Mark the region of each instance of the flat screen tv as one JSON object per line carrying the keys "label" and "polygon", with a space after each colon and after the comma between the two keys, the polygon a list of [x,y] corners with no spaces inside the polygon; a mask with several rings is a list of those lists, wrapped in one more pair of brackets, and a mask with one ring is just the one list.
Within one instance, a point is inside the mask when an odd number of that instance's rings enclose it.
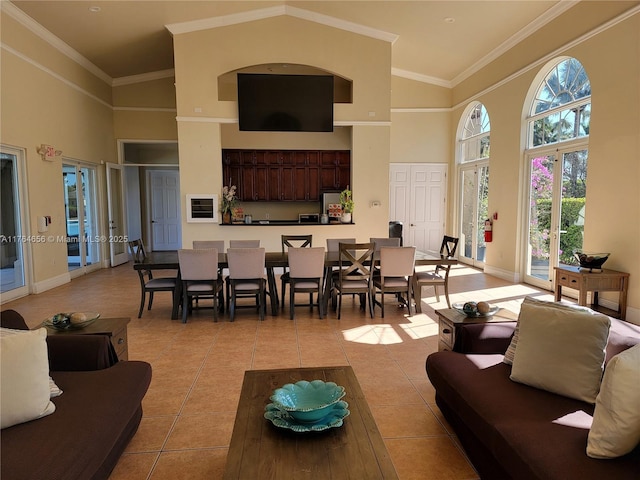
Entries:
{"label": "flat screen tv", "polygon": [[290,75],[237,73],[238,93],[239,129],[245,131],[333,132],[333,75]]}

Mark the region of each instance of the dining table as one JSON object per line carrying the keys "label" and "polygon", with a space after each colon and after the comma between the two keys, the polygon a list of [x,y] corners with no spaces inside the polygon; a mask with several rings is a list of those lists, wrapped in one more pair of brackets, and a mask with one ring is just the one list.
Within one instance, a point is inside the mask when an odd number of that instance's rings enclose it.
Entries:
{"label": "dining table", "polygon": [[[143,260],[139,262],[134,262],[133,266],[134,270],[177,270],[178,283],[173,296],[171,319],[178,319],[182,296],[178,257],[177,250],[159,251],[148,252]],[[275,269],[288,267],[288,256],[286,252],[265,252],[265,266],[270,297],[271,315],[277,316],[279,305]],[[415,266],[457,265],[458,258],[442,256],[436,253],[424,252],[415,250]],[[330,275],[333,268],[339,267],[339,251],[327,251],[325,255],[325,279]],[[228,268],[227,255],[223,252],[218,252],[218,269]],[[323,300],[326,312],[330,293],[330,282],[325,282]],[[413,296],[416,303],[421,301],[420,291],[414,291]],[[374,255],[374,263],[379,254],[377,251]]]}

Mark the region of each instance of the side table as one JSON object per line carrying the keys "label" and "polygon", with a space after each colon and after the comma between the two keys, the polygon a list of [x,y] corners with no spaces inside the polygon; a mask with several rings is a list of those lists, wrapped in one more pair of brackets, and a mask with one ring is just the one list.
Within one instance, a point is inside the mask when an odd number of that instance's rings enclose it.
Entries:
{"label": "side table", "polygon": [[[600,272],[583,271],[580,267],[566,266],[555,267],[555,301],[560,301],[562,297],[562,287],[567,287],[578,290],[579,294],[578,300],[578,304],[582,306],[588,306],[593,309],[606,315],[623,320],[625,320],[629,277],[629,273],[622,272],[604,269]],[[602,306],[598,304],[598,292],[609,291],[619,292],[618,310],[613,310]],[[592,304],[587,305],[587,292],[593,291]]]}
{"label": "side table", "polygon": [[98,318],[96,321],[82,329],[74,330],[58,330],[48,327],[47,330],[49,335],[69,335],[78,334],[82,335],[93,334],[97,334],[108,335],[115,350],[119,360],[128,360],[127,324],[131,321],[129,317],[123,317],[121,318]]}
{"label": "side table", "polygon": [[464,314],[454,309],[441,309],[435,311],[438,317],[439,329],[439,336],[438,347],[439,351],[445,350],[449,350],[453,351],[460,328],[464,325],[486,323],[513,322],[517,320],[517,314],[502,308],[492,316],[488,317],[468,317]]}

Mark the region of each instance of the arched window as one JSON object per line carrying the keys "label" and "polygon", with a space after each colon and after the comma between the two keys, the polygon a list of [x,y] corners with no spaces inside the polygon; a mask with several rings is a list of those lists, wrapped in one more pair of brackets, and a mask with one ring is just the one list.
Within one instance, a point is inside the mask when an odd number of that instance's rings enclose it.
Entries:
{"label": "arched window", "polygon": [[488,214],[490,135],[490,122],[488,112],[483,104],[477,102],[472,104],[467,108],[466,115],[462,116],[459,131],[459,184],[460,188],[459,203],[459,222],[460,242],[459,255],[461,260],[478,267],[483,267],[485,259],[485,245],[483,233],[483,226]]}
{"label": "arched window", "polygon": [[471,109],[466,119],[463,130],[460,142],[461,146],[461,154],[460,161],[463,163],[485,158],[489,158],[490,146],[490,123],[489,116],[484,105],[480,103],[476,103]]}
{"label": "arched window", "polygon": [[591,88],[589,80],[581,63],[573,57],[559,63],[552,68],[538,88],[531,109],[529,121],[530,129],[530,137],[529,146],[533,147],[565,141],[588,135],[589,131],[591,103]]}
{"label": "arched window", "polygon": [[530,87],[536,90],[531,102],[527,123],[529,136],[526,157],[529,179],[529,195],[528,214],[525,218],[527,230],[525,278],[527,282],[543,288],[552,289],[554,267],[561,265],[577,265],[573,252],[582,248],[587,199],[587,167],[591,104],[591,88],[588,76],[580,62],[574,58],[567,58],[557,61],[540,74],[545,76]]}

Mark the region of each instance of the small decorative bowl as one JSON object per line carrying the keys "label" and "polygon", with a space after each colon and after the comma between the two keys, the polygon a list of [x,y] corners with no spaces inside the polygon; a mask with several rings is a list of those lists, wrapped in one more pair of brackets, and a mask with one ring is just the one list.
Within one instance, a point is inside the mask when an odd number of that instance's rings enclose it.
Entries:
{"label": "small decorative bowl", "polygon": [[[489,306],[489,310],[485,312],[478,311],[476,302],[466,302],[464,303],[460,302],[452,304],[452,308],[465,315],[470,318],[481,317],[488,317],[492,316],[499,311],[500,307],[492,305]],[[472,304],[474,305],[467,305]]]}
{"label": "small decorative bowl", "polygon": [[605,262],[609,258],[610,253],[595,253],[576,251],[574,253],[575,258],[578,260],[580,267],[584,268],[595,269],[600,269]]}
{"label": "small decorative bowl", "polygon": [[330,413],[336,403],[340,401],[345,395],[345,388],[332,382],[325,382],[320,380],[307,381],[303,380],[293,384],[286,384],[282,387],[276,389],[270,398],[277,408],[285,412],[298,422],[307,423],[311,423],[319,421]]}
{"label": "small decorative bowl", "polygon": [[92,323],[100,317],[100,314],[96,312],[76,312],[66,313],[58,313],[46,319],[43,323],[44,326],[52,328],[56,330],[64,331],[67,330],[75,330],[84,328]]}

